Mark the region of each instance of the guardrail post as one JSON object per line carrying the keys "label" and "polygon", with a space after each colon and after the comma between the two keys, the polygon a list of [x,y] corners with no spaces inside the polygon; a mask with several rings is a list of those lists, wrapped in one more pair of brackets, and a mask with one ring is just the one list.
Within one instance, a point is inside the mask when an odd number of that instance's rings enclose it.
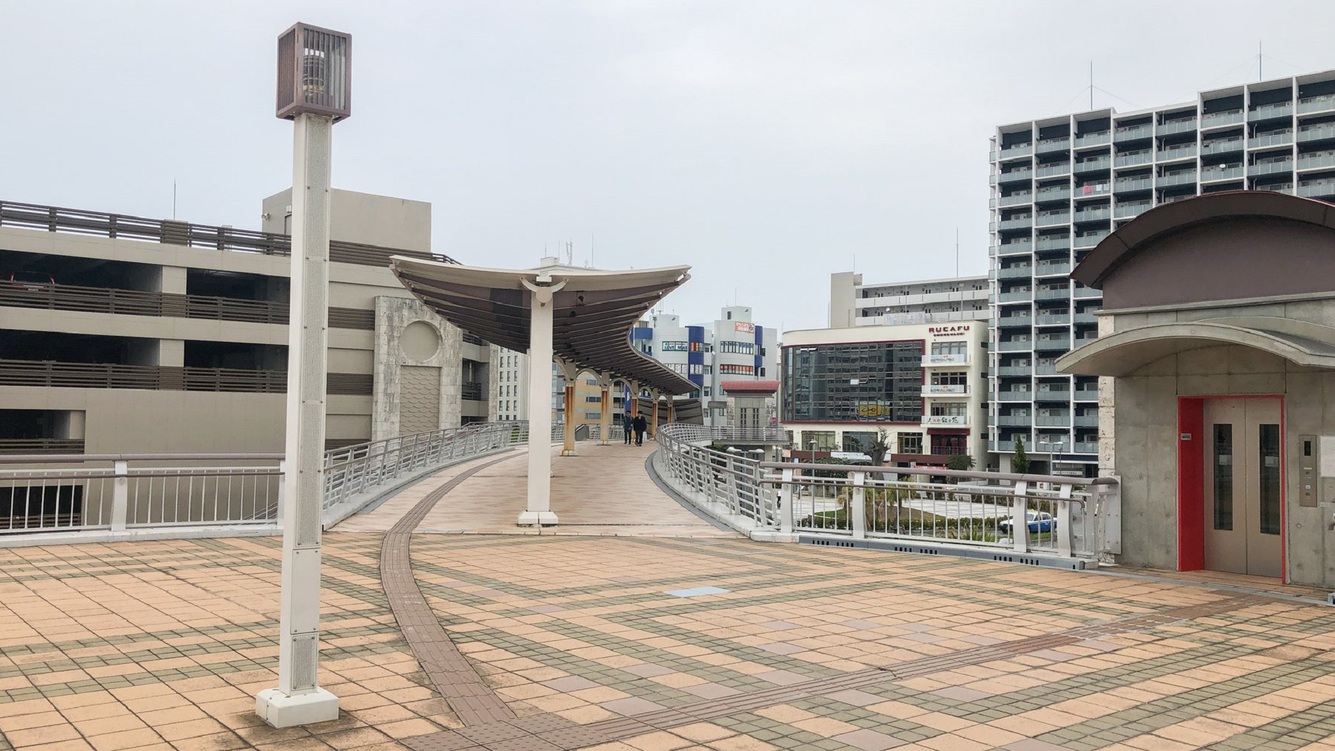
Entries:
{"label": "guardrail post", "polygon": [[852,475],[853,486],[852,487],[848,517],[850,522],[850,528],[855,539],[866,539],[866,533],[865,472],[854,471]]}
{"label": "guardrail post", "polygon": [[729,454],[726,460],[725,470],[727,474],[726,482],[727,494],[726,502],[730,512],[734,514],[740,514],[740,505],[736,477],[736,469],[735,458]]}
{"label": "guardrail post", "polygon": [[111,524],[111,531],[116,532],[124,531],[127,526],[128,504],[128,461],[114,461],[114,473]]}
{"label": "guardrail post", "polygon": [[[794,483],[794,470],[790,468],[784,468],[781,475],[782,482],[778,496],[778,500],[780,512],[780,532],[786,534],[792,534],[794,525],[794,499],[796,495],[796,487]],[[785,493],[787,498],[785,503]]]}
{"label": "guardrail post", "polygon": [[1013,547],[1016,552],[1028,552],[1027,505],[1027,497],[1028,481],[1016,481],[1012,504],[1012,527]]}
{"label": "guardrail post", "polygon": [[1065,483],[1060,486],[1056,518],[1056,528],[1052,531],[1056,534],[1057,551],[1058,555],[1069,558],[1072,554],[1072,521],[1073,515],[1071,511],[1073,486],[1069,483]]}

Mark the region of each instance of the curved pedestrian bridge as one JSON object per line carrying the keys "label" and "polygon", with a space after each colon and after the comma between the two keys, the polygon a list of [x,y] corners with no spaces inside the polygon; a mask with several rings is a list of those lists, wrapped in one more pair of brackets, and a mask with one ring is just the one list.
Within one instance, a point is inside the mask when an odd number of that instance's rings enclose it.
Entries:
{"label": "curved pedestrian bridge", "polygon": [[340,697],[340,720],[275,731],[254,715],[254,693],[275,682],[280,543],[273,537],[127,542],[0,549],[0,749],[521,749],[971,749],[1330,748],[1335,731],[1335,681],[1330,672],[1335,616],[1311,591],[1247,579],[1074,572],[959,558],[754,542],[714,527],[659,490],[643,465],[652,448],[613,444],[554,461],[556,528],[516,529],[514,508],[522,508],[526,458],[521,451],[488,456],[436,473],[333,529],[325,538],[321,684]]}

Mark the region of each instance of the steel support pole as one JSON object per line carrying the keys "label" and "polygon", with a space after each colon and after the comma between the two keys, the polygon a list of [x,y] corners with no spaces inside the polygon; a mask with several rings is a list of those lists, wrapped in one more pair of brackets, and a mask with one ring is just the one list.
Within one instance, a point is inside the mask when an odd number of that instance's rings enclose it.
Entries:
{"label": "steel support pole", "polygon": [[331,148],[332,118],[307,113],[298,115],[294,123],[289,346],[285,463],[288,473],[283,484],[283,552],[282,557],[278,687],[258,693],[255,711],[270,725],[281,728],[338,719],[338,698],[317,685],[319,646],[319,606],[326,397]]}
{"label": "steel support pole", "polygon": [[601,398],[600,431],[600,438],[599,445],[608,445],[610,441],[611,424],[610,381],[606,376],[600,374],[599,379]]}
{"label": "steel support pole", "polygon": [[[564,282],[552,285],[535,284],[524,279],[524,286],[529,290],[531,314],[529,355],[529,420],[527,509],[518,516],[517,524],[526,526],[541,525],[556,525],[559,521],[550,508],[551,470],[551,367],[554,355],[553,336],[553,295],[565,286]],[[539,277],[539,282],[548,281]]]}

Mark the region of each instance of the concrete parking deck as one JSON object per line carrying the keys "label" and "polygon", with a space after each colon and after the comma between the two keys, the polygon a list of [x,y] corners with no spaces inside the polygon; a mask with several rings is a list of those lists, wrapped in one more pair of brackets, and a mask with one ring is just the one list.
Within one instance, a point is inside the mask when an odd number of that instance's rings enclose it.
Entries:
{"label": "concrete parking deck", "polygon": [[[564,523],[541,534],[458,534],[464,530],[512,533],[525,461],[518,454],[486,459],[440,473],[327,536],[321,681],[342,700],[340,720],[306,728],[270,729],[253,715],[254,693],[275,683],[279,547],[278,539],[190,540],[0,550],[0,749],[484,749],[890,749],[1047,751],[1053,749],[1335,749],[1335,609],[1317,603],[1315,592],[1242,578],[1080,573],[962,559],[758,543],[718,530],[661,494],[643,472],[650,448],[581,446],[581,457],[556,461],[554,509]],[[417,615],[400,613],[416,590]],[[424,616],[439,629],[423,637]]]}

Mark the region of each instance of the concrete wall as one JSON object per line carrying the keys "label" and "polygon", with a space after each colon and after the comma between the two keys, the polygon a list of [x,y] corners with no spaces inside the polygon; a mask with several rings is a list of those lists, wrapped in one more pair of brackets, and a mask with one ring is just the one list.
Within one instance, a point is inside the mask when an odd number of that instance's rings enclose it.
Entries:
{"label": "concrete wall", "polygon": [[[331,193],[331,239],[412,250],[429,251],[431,238],[431,204],[426,202],[334,189]],[[262,203],[262,231],[289,235],[291,226],[285,221],[290,212],[291,194],[290,188],[264,199]]]}
{"label": "concrete wall", "polygon": [[[1285,517],[1286,569],[1290,582],[1335,588],[1335,531],[1328,530],[1335,498],[1322,498],[1319,507],[1299,506],[1298,452],[1300,435],[1335,435],[1335,372],[1303,367],[1266,352],[1237,345],[1206,346],[1167,356],[1115,381],[1116,430],[1101,437],[1101,461],[1113,462],[1110,469],[1122,479],[1123,564],[1173,570],[1178,567],[1178,396],[1280,395],[1284,397]],[[1272,315],[1335,324],[1335,307],[1324,301],[1312,300],[1274,305],[1115,314],[1111,323],[1118,332],[1147,325],[1241,315]]]}
{"label": "concrete wall", "polygon": [[[428,309],[418,300],[384,296],[376,299],[376,313],[372,441],[403,435],[406,425],[415,433],[431,422],[430,416],[419,414],[424,409],[436,410],[435,429],[460,425],[461,411],[461,331]],[[413,386],[420,388],[424,371],[416,369],[415,376],[405,383],[404,368],[436,368],[439,385],[439,399],[414,399]]]}

